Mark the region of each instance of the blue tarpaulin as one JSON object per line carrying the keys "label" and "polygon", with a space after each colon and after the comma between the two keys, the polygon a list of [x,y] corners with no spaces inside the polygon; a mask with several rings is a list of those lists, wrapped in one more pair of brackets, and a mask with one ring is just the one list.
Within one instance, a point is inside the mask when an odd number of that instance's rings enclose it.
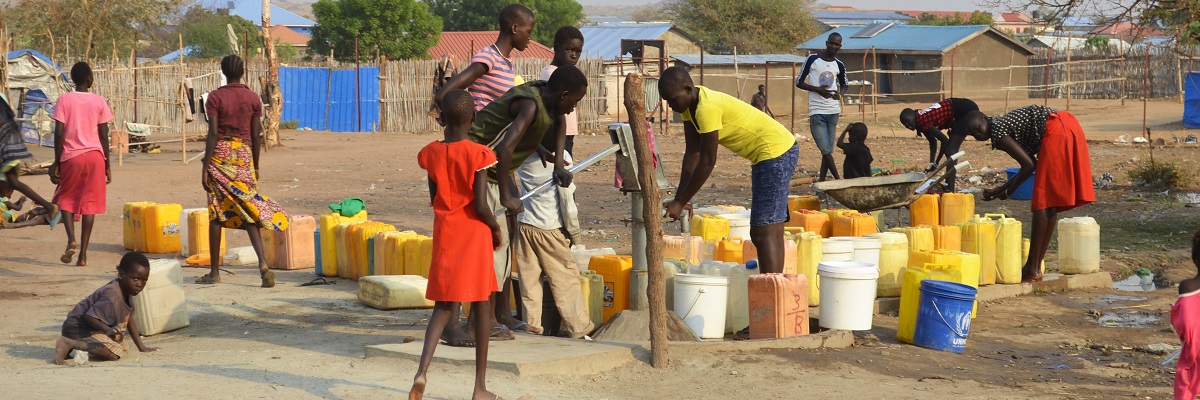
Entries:
{"label": "blue tarpaulin", "polygon": [[24,121],[21,125],[21,129],[22,135],[26,143],[38,144],[42,146],[50,147],[54,147],[54,138],[52,133],[53,126],[50,119],[53,115],[53,106],[44,92],[37,89],[29,90],[25,95],[25,102],[23,108],[20,112],[22,118],[33,119],[38,111],[44,109],[46,114],[43,121]]}
{"label": "blue tarpaulin", "polygon": [[1192,129],[1200,128],[1200,72],[1189,72],[1185,78],[1184,92],[1185,96],[1183,117],[1182,120],[1184,127]]}
{"label": "blue tarpaulin", "polygon": [[281,120],[286,121],[294,120],[300,122],[298,127],[339,132],[369,132],[378,129],[380,112],[379,73],[378,67],[362,67],[359,71],[358,100],[356,100],[355,69],[304,68],[298,67],[280,67],[280,83],[284,104]]}

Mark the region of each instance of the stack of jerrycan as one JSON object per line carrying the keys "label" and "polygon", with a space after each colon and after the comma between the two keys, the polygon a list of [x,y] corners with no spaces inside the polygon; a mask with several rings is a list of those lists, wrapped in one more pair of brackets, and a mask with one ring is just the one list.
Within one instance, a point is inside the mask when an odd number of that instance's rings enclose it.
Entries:
{"label": "stack of jerrycan", "polygon": [[319,218],[319,222],[320,238],[321,242],[319,251],[322,262],[318,267],[318,274],[324,276],[339,276],[338,265],[339,256],[338,256],[336,235],[334,229],[337,225],[358,222],[365,222],[368,217],[368,211],[364,210],[351,217],[345,217],[335,212],[322,215]]}
{"label": "stack of jerrycan", "polygon": [[897,325],[897,338],[900,342],[912,344],[919,304],[919,290],[921,281],[928,279],[956,282],[962,281],[962,272],[944,265],[932,264],[927,264],[922,266],[911,266],[905,269],[904,279],[900,299],[900,307]]}
{"label": "stack of jerrycan", "polygon": [[788,199],[789,212],[794,212],[800,210],[808,210],[819,211],[821,208],[821,202],[817,196],[809,195],[790,195]]}
{"label": "stack of jerrycan", "polygon": [[791,212],[791,216],[789,221],[785,223],[785,227],[792,228],[800,228],[807,232],[812,232],[825,237],[832,237],[832,226],[829,214],[818,211],[804,209],[800,209]]}
{"label": "stack of jerrycan", "polygon": [[900,295],[904,270],[908,266],[909,258],[909,247],[906,234],[895,232],[883,232],[868,235],[866,236],[879,239],[882,244],[880,251],[879,274],[877,285],[877,297],[895,297]]}
{"label": "stack of jerrycan", "polygon": [[1022,269],[1024,264],[1023,255],[1022,223],[1014,218],[1007,217],[1003,214],[985,214],[985,218],[996,224],[997,237],[996,246],[996,281],[1000,284],[1020,284],[1022,276]]}
{"label": "stack of jerrycan", "polygon": [[178,204],[159,204],[148,202],[134,202],[125,204],[123,212],[123,241],[127,249],[142,252],[160,254],[178,253],[182,252],[180,215],[182,211],[182,206]]}
{"label": "stack of jerrycan", "polygon": [[805,276],[808,283],[808,304],[811,306],[819,305],[819,293],[817,275],[817,269],[823,257],[822,247],[823,245],[823,239],[820,234],[813,232],[800,232],[789,237],[797,243],[796,258],[796,269],[798,274]]}
{"label": "stack of jerrycan", "polygon": [[934,248],[942,250],[948,250],[961,251],[961,228],[957,226],[951,226],[937,225],[931,227],[934,237]]}
{"label": "stack of jerrycan", "polygon": [[1059,220],[1057,224],[1058,234],[1058,262],[1060,271],[1064,274],[1076,274],[1091,273],[1099,271],[1100,253],[1100,227],[1092,217],[1077,217]]}
{"label": "stack of jerrycan", "polygon": [[[368,268],[370,275],[405,275],[405,244],[407,240],[418,236],[414,231],[386,231],[377,233],[373,239],[373,259]],[[411,276],[420,274],[407,274]]]}
{"label": "stack of jerrycan", "polygon": [[724,218],[714,215],[705,214],[695,216],[692,220],[691,235],[701,237],[706,243],[715,243],[720,240],[729,237],[730,231],[730,221]]}
{"label": "stack of jerrycan", "polygon": [[[783,269],[783,273],[788,274],[797,274],[796,260],[797,250],[797,244],[794,238],[789,235],[785,235],[785,249]],[[747,240],[743,242],[744,246],[742,252],[742,258],[741,263],[745,264],[752,260],[758,260],[757,248],[752,241]]]}
{"label": "stack of jerrycan", "polygon": [[975,205],[975,198],[973,194],[969,193],[946,193],[941,195],[940,202],[940,225],[956,225],[966,223],[974,215]]}
{"label": "stack of jerrycan", "polygon": [[783,338],[806,335],[810,332],[808,301],[808,292],[809,285],[804,275],[770,273],[749,276],[747,281],[750,339],[764,339]]}
{"label": "stack of jerrycan", "polygon": [[910,252],[925,250],[931,250],[935,249],[935,241],[933,235],[932,228],[928,227],[905,227],[901,228],[894,228],[889,231],[906,234]]}
{"label": "stack of jerrycan", "polygon": [[603,312],[603,322],[607,321],[618,312],[628,309],[629,303],[630,272],[632,267],[632,257],[609,255],[593,256],[587,268],[603,277],[603,294],[602,298]]}
{"label": "stack of jerrycan", "polygon": [[981,218],[972,218],[968,222],[958,225],[962,230],[962,251],[979,255],[981,262],[981,285],[989,285],[997,283],[996,260],[997,223]]}
{"label": "stack of jerrycan", "polygon": [[315,267],[316,251],[312,237],[317,228],[317,221],[311,216],[291,216],[287,230],[278,232],[270,229],[259,229],[263,242],[265,256],[268,266],[273,269],[291,270],[313,268]]}
{"label": "stack of jerrycan", "polygon": [[[926,251],[914,252],[911,256],[909,263],[913,266],[920,266],[932,264],[938,265],[942,265],[949,269],[960,271],[961,280],[955,282],[978,288],[980,279],[980,257],[976,254],[958,251],[942,250],[935,250],[931,251]],[[977,311],[977,302],[973,305],[972,318],[974,318]]]}
{"label": "stack of jerrycan", "polygon": [[[337,242],[338,261],[337,270],[340,278],[357,280],[362,277],[369,275],[368,254],[369,245],[368,240],[380,232],[395,231],[394,226],[374,221],[369,221],[351,224],[342,224],[335,226],[333,231]],[[374,251],[373,247],[369,250]]]}
{"label": "stack of jerrycan", "polygon": [[909,205],[910,217],[910,226],[935,226],[940,225],[940,210],[939,195],[935,194],[927,194],[921,196]]}
{"label": "stack of jerrycan", "polygon": [[856,212],[843,212],[832,214],[832,233],[833,237],[857,237],[878,232],[878,226],[875,217],[869,214],[863,214]]}

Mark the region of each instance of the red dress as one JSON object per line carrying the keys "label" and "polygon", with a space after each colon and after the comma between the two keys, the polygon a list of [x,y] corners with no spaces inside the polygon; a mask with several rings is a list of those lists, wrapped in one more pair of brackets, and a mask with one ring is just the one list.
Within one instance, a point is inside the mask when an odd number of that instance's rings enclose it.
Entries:
{"label": "red dress", "polygon": [[1182,351],[1178,359],[1176,370],[1174,386],[1174,399],[1194,400],[1200,393],[1200,350],[1200,318],[1197,318],[1197,313],[1200,309],[1200,297],[1196,291],[1180,295],[1170,312],[1170,321],[1182,343]]}
{"label": "red dress", "polygon": [[476,212],[474,195],[475,173],[496,163],[494,152],[489,147],[466,140],[451,143],[432,142],[418,153],[418,164],[428,172],[428,177],[436,186],[436,198],[431,202],[435,211],[432,260],[426,298],[433,301],[456,302],[485,301],[498,287],[493,269],[493,253],[491,229],[482,221]]}

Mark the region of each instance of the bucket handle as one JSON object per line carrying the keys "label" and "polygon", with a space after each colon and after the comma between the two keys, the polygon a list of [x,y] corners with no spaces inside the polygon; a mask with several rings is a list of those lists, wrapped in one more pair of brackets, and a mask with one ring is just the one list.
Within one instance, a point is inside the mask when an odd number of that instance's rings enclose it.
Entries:
{"label": "bucket handle", "polygon": [[690,316],[692,311],[694,307],[698,301],[701,294],[705,294],[706,290],[703,288],[699,288],[698,290],[698,294],[693,301],[692,305],[691,305],[686,313],[682,317]]}
{"label": "bucket handle", "polygon": [[936,301],[931,300],[930,303],[934,308],[938,315],[940,320],[944,323],[947,328],[951,330],[954,334],[961,338],[966,339],[967,335],[958,331],[957,329],[949,324],[944,317],[944,316],[938,307]]}

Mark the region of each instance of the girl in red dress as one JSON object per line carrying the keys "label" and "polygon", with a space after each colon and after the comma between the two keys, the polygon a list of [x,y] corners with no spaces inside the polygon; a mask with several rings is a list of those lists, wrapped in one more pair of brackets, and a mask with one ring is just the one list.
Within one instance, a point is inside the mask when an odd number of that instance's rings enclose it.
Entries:
{"label": "girl in red dress", "polygon": [[433,252],[426,297],[436,303],[427,328],[422,355],[409,398],[422,399],[426,383],[426,375],[439,339],[459,303],[470,302],[476,341],[476,376],[473,399],[496,399],[495,395],[486,390],[485,379],[492,310],[488,298],[498,288],[493,268],[493,252],[501,242],[499,226],[487,204],[486,169],[496,163],[494,152],[486,146],[469,141],[467,136],[474,119],[473,99],[465,90],[454,90],[445,95],[442,102],[442,118],[445,123],[445,140],[432,142],[418,153],[418,164],[427,171],[432,205],[434,209]]}

